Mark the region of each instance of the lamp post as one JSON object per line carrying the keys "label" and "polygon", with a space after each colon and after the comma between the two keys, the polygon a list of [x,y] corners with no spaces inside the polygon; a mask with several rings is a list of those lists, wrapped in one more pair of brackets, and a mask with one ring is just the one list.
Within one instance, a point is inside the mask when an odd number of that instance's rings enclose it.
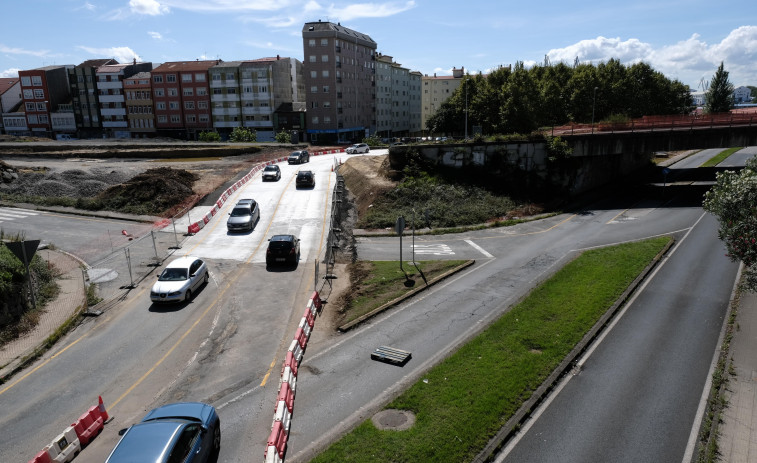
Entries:
{"label": "lamp post", "polygon": [[599,87],[594,87],[593,94],[592,116],[591,125],[591,132],[593,136],[594,130],[594,121],[595,113],[596,93]]}
{"label": "lamp post", "polygon": [[466,78],[464,82],[465,90],[465,139],[467,142],[468,136],[468,99],[467,84],[468,80],[466,75]]}

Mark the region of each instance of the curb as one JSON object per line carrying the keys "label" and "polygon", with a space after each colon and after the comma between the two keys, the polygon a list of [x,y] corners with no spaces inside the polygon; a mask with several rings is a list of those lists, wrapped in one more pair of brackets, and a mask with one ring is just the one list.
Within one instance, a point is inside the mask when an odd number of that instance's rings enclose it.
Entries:
{"label": "curb", "polygon": [[397,305],[405,300],[414,296],[418,293],[425,290],[442,280],[474,264],[475,260],[472,259],[436,277],[425,285],[414,289],[397,298],[390,301],[363,315],[358,318],[338,327],[337,330],[340,332],[346,332],[370,318],[382,312],[387,309]]}

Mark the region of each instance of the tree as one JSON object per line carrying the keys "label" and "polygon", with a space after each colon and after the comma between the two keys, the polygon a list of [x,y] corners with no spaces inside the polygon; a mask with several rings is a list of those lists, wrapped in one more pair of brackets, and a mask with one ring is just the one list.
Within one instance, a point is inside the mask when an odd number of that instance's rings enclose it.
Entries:
{"label": "tree", "polygon": [[229,140],[233,142],[256,142],[256,131],[241,127],[235,127],[229,137]]}
{"label": "tree", "polygon": [[733,93],[734,89],[728,78],[729,72],[725,71],[723,61],[721,63],[712,79],[710,86],[706,94],[706,99],[705,112],[710,113],[727,112],[733,107],[734,103]]}
{"label": "tree", "polygon": [[717,217],[719,222],[718,236],[725,243],[729,257],[733,260],[740,260],[746,266],[745,277],[745,287],[749,290],[753,291],[757,290],[757,158],[752,158],[747,163],[746,167],[739,172],[733,171],[718,172],[716,179],[716,184],[706,193],[703,208]]}
{"label": "tree", "polygon": [[279,143],[291,143],[291,134],[288,132],[282,129],[281,131],[275,134],[275,140]]}

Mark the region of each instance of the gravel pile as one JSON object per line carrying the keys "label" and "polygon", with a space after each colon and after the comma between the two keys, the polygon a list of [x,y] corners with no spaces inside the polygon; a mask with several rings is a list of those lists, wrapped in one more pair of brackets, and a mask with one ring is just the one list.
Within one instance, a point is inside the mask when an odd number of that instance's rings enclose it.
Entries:
{"label": "gravel pile", "polygon": [[85,198],[94,197],[108,188],[128,181],[133,174],[129,172],[120,172],[113,170],[95,168],[89,171],[74,169],[57,172],[51,172],[44,169],[34,170],[19,170],[4,168],[3,173],[13,172],[16,176],[8,175],[3,175],[3,181],[0,185],[0,191],[10,194],[18,194],[34,196]]}

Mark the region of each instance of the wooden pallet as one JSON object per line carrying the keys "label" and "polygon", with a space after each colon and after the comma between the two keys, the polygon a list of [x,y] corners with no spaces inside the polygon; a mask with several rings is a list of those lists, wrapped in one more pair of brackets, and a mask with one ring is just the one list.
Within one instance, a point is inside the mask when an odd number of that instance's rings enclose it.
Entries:
{"label": "wooden pallet", "polygon": [[374,351],[371,355],[371,359],[401,366],[408,362],[411,357],[411,353],[406,351],[387,346],[381,346]]}

